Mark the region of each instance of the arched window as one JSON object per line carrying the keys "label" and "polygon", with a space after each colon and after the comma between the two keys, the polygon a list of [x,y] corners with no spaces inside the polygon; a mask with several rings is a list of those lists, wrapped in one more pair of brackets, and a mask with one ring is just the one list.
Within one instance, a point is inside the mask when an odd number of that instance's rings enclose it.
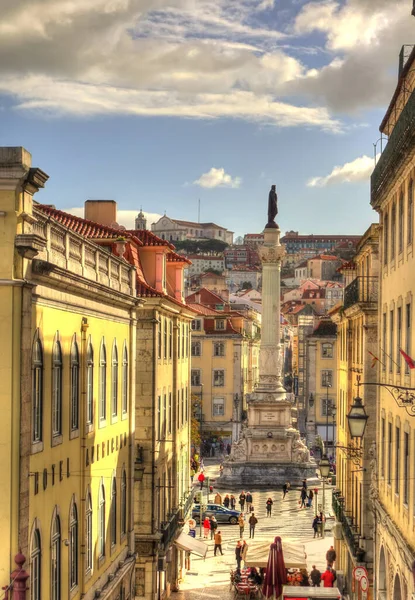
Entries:
{"label": "arched window", "polygon": [[85,549],[86,553],[85,558],[85,569],[87,573],[92,571],[93,565],[93,549],[92,534],[93,536],[92,527],[92,501],[90,492],[88,490],[86,501],[85,526]]}
{"label": "arched window", "polygon": [[72,502],[70,511],[69,526],[69,558],[70,562],[69,567],[70,588],[71,590],[78,585],[78,519],[76,503]]}
{"label": "arched window", "polygon": [[112,391],[111,396],[112,396],[111,400],[112,408],[112,416],[115,417],[118,415],[118,352],[115,340],[114,342],[112,352]]}
{"label": "arched window", "polygon": [[42,423],[43,401],[43,357],[42,346],[37,333],[33,344],[32,353],[32,421],[32,442],[38,442],[42,441]]}
{"label": "arched window", "polygon": [[121,486],[121,535],[125,535],[127,531],[127,479],[125,469],[122,473]]}
{"label": "arched window", "polygon": [[169,321],[169,359],[172,359],[173,353],[173,323],[171,319]]}
{"label": "arched window", "polygon": [[62,354],[60,342],[56,339],[53,347],[52,360],[52,436],[60,436],[62,433]]}
{"label": "arched window", "polygon": [[404,240],[404,198],[402,192],[399,199],[398,216],[398,251],[400,254],[403,250]]}
{"label": "arched window", "polygon": [[127,348],[124,342],[123,354],[122,371],[122,412],[127,414],[128,410],[128,353]]}
{"label": "arched window", "polygon": [[115,545],[117,541],[117,494],[116,477],[114,476],[112,481],[111,496],[111,517],[110,521],[111,535],[111,546]]}
{"label": "arched window", "polygon": [[75,338],[72,343],[71,354],[71,430],[73,431],[79,429],[79,386],[80,380],[79,373],[80,367],[78,346]]}
{"label": "arched window", "polygon": [[30,580],[31,600],[41,600],[41,541],[39,529],[35,529],[32,535],[30,555],[31,557]]}
{"label": "arched window", "polygon": [[392,207],[391,218],[391,229],[390,244],[391,246],[390,251],[391,259],[392,261],[395,257],[396,247],[396,203],[394,203]]}
{"label": "arched window", "polygon": [[86,396],[86,421],[87,425],[92,425],[93,421],[93,399],[94,367],[94,354],[92,345],[90,340],[89,342],[87,351],[86,370],[86,381],[87,385]]}
{"label": "arched window", "polygon": [[101,344],[100,354],[99,377],[99,395],[100,417],[101,421],[106,419],[106,376],[107,372],[106,351],[105,344],[103,340]]}
{"label": "arched window", "polygon": [[99,493],[98,516],[98,543],[99,557],[105,557],[105,497],[105,492],[104,485],[105,484],[101,483]]}
{"label": "arched window", "polygon": [[52,521],[51,540],[51,595],[50,593],[51,600],[61,600],[61,532],[59,516],[55,513]]}
{"label": "arched window", "polygon": [[388,265],[389,239],[389,221],[388,214],[384,214],[383,229],[383,236],[384,240],[383,249],[383,259],[384,265]]}

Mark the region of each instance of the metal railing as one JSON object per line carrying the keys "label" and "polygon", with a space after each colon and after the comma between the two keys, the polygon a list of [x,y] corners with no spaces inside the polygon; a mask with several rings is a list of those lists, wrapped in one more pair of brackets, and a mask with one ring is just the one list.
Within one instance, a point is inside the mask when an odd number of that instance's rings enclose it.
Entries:
{"label": "metal railing", "polygon": [[374,276],[358,276],[348,285],[346,287],[344,291],[344,296],[343,305],[345,309],[357,303],[378,303],[378,277]]}
{"label": "metal railing", "polygon": [[394,178],[400,165],[405,161],[409,151],[415,144],[415,89],[411,94],[397,121],[386,146],[375,167],[371,177],[371,205],[375,206],[388,182]]}
{"label": "metal railing", "polygon": [[173,511],[168,521],[161,524],[160,528],[162,536],[161,539],[161,544],[166,551],[171,542],[175,539],[179,530],[181,530],[188,515],[191,510],[193,503],[194,491],[192,488],[189,492],[182,506],[174,510]]}
{"label": "metal railing", "polygon": [[337,493],[333,492],[332,499],[332,507],[336,517],[337,521],[341,523],[344,536],[354,557],[358,554],[359,544],[360,533],[357,528],[353,523],[353,518],[348,512],[345,507],[344,499]]}

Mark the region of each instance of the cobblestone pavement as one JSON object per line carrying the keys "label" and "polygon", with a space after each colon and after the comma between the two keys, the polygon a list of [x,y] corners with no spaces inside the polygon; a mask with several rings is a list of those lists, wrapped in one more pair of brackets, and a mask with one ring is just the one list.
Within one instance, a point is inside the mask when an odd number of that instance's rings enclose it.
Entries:
{"label": "cobblestone pavement", "polygon": [[[312,521],[314,516],[314,509],[300,509],[298,502],[300,491],[296,489],[291,490],[283,502],[281,489],[269,491],[256,491],[251,489],[253,500],[254,511],[258,521],[255,531],[255,542],[272,542],[276,535],[280,535],[283,541],[303,543],[306,547],[307,563],[310,571],[313,563],[321,570],[325,568],[325,555],[327,550],[333,542],[331,535],[327,531],[325,539],[313,539]],[[236,543],[239,538],[239,525],[219,524],[218,528],[221,532],[223,540],[222,547],[224,555],[213,556],[214,541],[207,540],[209,549],[205,560],[192,554],[191,559],[191,566],[184,581],[180,585],[180,591],[174,597],[180,596],[183,600],[216,599],[227,600],[234,597],[229,585],[230,569],[236,567],[235,556],[235,549]],[[218,475],[218,465],[208,465],[205,469],[205,474],[213,480]],[[271,518],[267,518],[265,504],[268,497],[272,498],[274,502]],[[239,496],[240,490],[221,490],[222,499],[227,492]],[[249,528],[246,523],[244,537],[249,544]],[[326,507],[331,492],[327,490]],[[213,502],[215,491],[210,496],[210,501]],[[199,539],[199,526],[196,537]]]}

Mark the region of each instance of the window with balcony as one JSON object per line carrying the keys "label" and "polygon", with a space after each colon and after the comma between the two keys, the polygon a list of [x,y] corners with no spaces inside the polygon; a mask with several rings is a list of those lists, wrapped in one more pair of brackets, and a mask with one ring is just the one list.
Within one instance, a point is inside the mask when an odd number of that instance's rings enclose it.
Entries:
{"label": "window with balcony", "polygon": [[87,352],[86,361],[86,424],[91,426],[93,422],[93,409],[94,405],[93,394],[94,393],[93,386],[94,359],[93,349],[91,341],[89,341]]}
{"label": "window with balcony", "polygon": [[72,502],[70,511],[69,528],[69,568],[70,590],[74,589],[78,584],[78,546],[79,542],[78,527],[78,515],[76,503]]}
{"label": "window with balcony", "polygon": [[383,259],[384,265],[388,265],[389,239],[389,220],[387,212],[384,216],[383,223]]}
{"label": "window with balcony", "polygon": [[224,416],[225,412],[225,402],[224,398],[214,398],[213,401],[213,413],[212,411],[213,416]]}
{"label": "window with balcony", "polygon": [[62,436],[62,370],[63,366],[61,346],[59,340],[55,340],[52,356],[52,433],[53,437]]}
{"label": "window with balcony", "polygon": [[[405,351],[410,357],[411,355],[411,304],[407,302],[405,311],[406,315],[406,330]],[[409,375],[409,367],[405,360],[405,373]]]}
{"label": "window with balcony", "polygon": [[391,244],[390,251],[391,259],[392,261],[395,257],[396,247],[396,204],[394,203],[392,208],[391,215],[391,229],[390,246]]}
{"label": "window with balcony", "polygon": [[393,368],[394,360],[393,362],[394,340],[394,310],[391,310],[390,313],[389,339],[389,372],[391,373],[393,372]]}
{"label": "window with balcony", "polygon": [[404,504],[409,505],[409,480],[410,472],[409,474],[410,446],[410,438],[408,432],[404,432],[403,462],[403,500]]}
{"label": "window with balcony", "polygon": [[114,418],[116,418],[118,414],[118,351],[115,339],[112,350],[112,362],[111,385],[111,394],[112,416]]}
{"label": "window with balcony", "polygon": [[78,346],[75,338],[72,343],[71,352],[71,422],[71,431],[76,431],[79,427],[79,382],[80,384],[79,371],[80,367]]}
{"label": "window with balcony", "polygon": [[399,495],[400,489],[400,457],[401,459],[400,452],[400,428],[396,426],[395,431],[395,471],[394,475],[395,481],[395,493]]}
{"label": "window with balcony", "polygon": [[163,356],[164,360],[167,360],[168,350],[168,332],[167,321],[164,317],[163,322]]}
{"label": "window with balcony", "polygon": [[404,242],[404,198],[402,192],[399,199],[398,220],[398,251],[400,254],[403,250]]}
{"label": "window with balcony", "polygon": [[191,385],[194,386],[200,386],[201,384],[201,373],[199,369],[192,369],[191,372]]}
{"label": "window with balcony", "polygon": [[400,351],[402,347],[402,308],[398,306],[397,311],[397,334],[396,357],[396,361],[397,373],[401,373],[401,361],[402,357]]}
{"label": "window with balcony", "polygon": [[390,486],[392,478],[392,423],[388,422],[388,446],[387,467],[387,482]]}
{"label": "window with balcony", "polygon": [[100,417],[100,421],[106,421],[106,387],[107,385],[106,380],[107,370],[106,349],[104,339],[101,344],[100,353],[99,378],[99,395]]}
{"label": "window with balcony", "polygon": [[128,411],[128,353],[126,343],[124,342],[123,354],[122,371],[122,411],[125,415]]}
{"label": "window with balcony", "polygon": [[321,373],[321,387],[332,387],[333,383],[333,371],[331,370],[322,370]]}
{"label": "window with balcony", "polygon": [[213,385],[216,387],[223,387],[225,384],[225,371],[223,370],[214,370],[213,373]]}

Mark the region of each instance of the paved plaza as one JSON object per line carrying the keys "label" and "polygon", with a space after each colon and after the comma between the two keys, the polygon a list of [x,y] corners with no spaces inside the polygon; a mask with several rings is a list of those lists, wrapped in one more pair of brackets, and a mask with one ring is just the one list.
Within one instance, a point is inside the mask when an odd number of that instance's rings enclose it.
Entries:
{"label": "paved plaza", "polygon": [[[289,492],[283,502],[282,497],[282,490],[278,488],[271,491],[256,491],[252,489],[254,511],[258,521],[255,531],[255,542],[273,542],[275,535],[280,535],[283,541],[294,543],[301,543],[305,545],[309,572],[314,563],[322,572],[326,567],[325,556],[327,550],[333,542],[331,532],[326,532],[325,539],[313,539],[312,521],[315,513],[314,509],[300,509],[298,502],[300,490],[295,488]],[[236,567],[235,554],[236,543],[239,538],[239,527],[228,524],[224,525],[219,524],[218,529],[222,534],[223,542],[222,547],[224,555],[213,556],[214,541],[207,540],[209,550],[205,560],[192,554],[191,559],[191,566],[184,581],[180,585],[180,591],[175,596],[180,596],[185,600],[196,600],[200,598],[213,599],[220,598],[224,600],[233,596],[230,590],[230,570]],[[206,465],[205,476],[215,479],[219,473],[218,465]],[[270,496],[274,503],[271,518],[266,517],[266,500]],[[228,493],[233,493],[237,498],[241,490],[220,490],[222,498]],[[326,509],[330,505],[331,489],[327,488]],[[244,536],[249,546],[249,527],[246,523]],[[214,492],[210,494],[210,502],[214,503],[215,487]],[[196,535],[199,540],[199,526]],[[319,503],[321,499],[321,489],[319,495]],[[203,495],[206,499],[206,489]]]}

